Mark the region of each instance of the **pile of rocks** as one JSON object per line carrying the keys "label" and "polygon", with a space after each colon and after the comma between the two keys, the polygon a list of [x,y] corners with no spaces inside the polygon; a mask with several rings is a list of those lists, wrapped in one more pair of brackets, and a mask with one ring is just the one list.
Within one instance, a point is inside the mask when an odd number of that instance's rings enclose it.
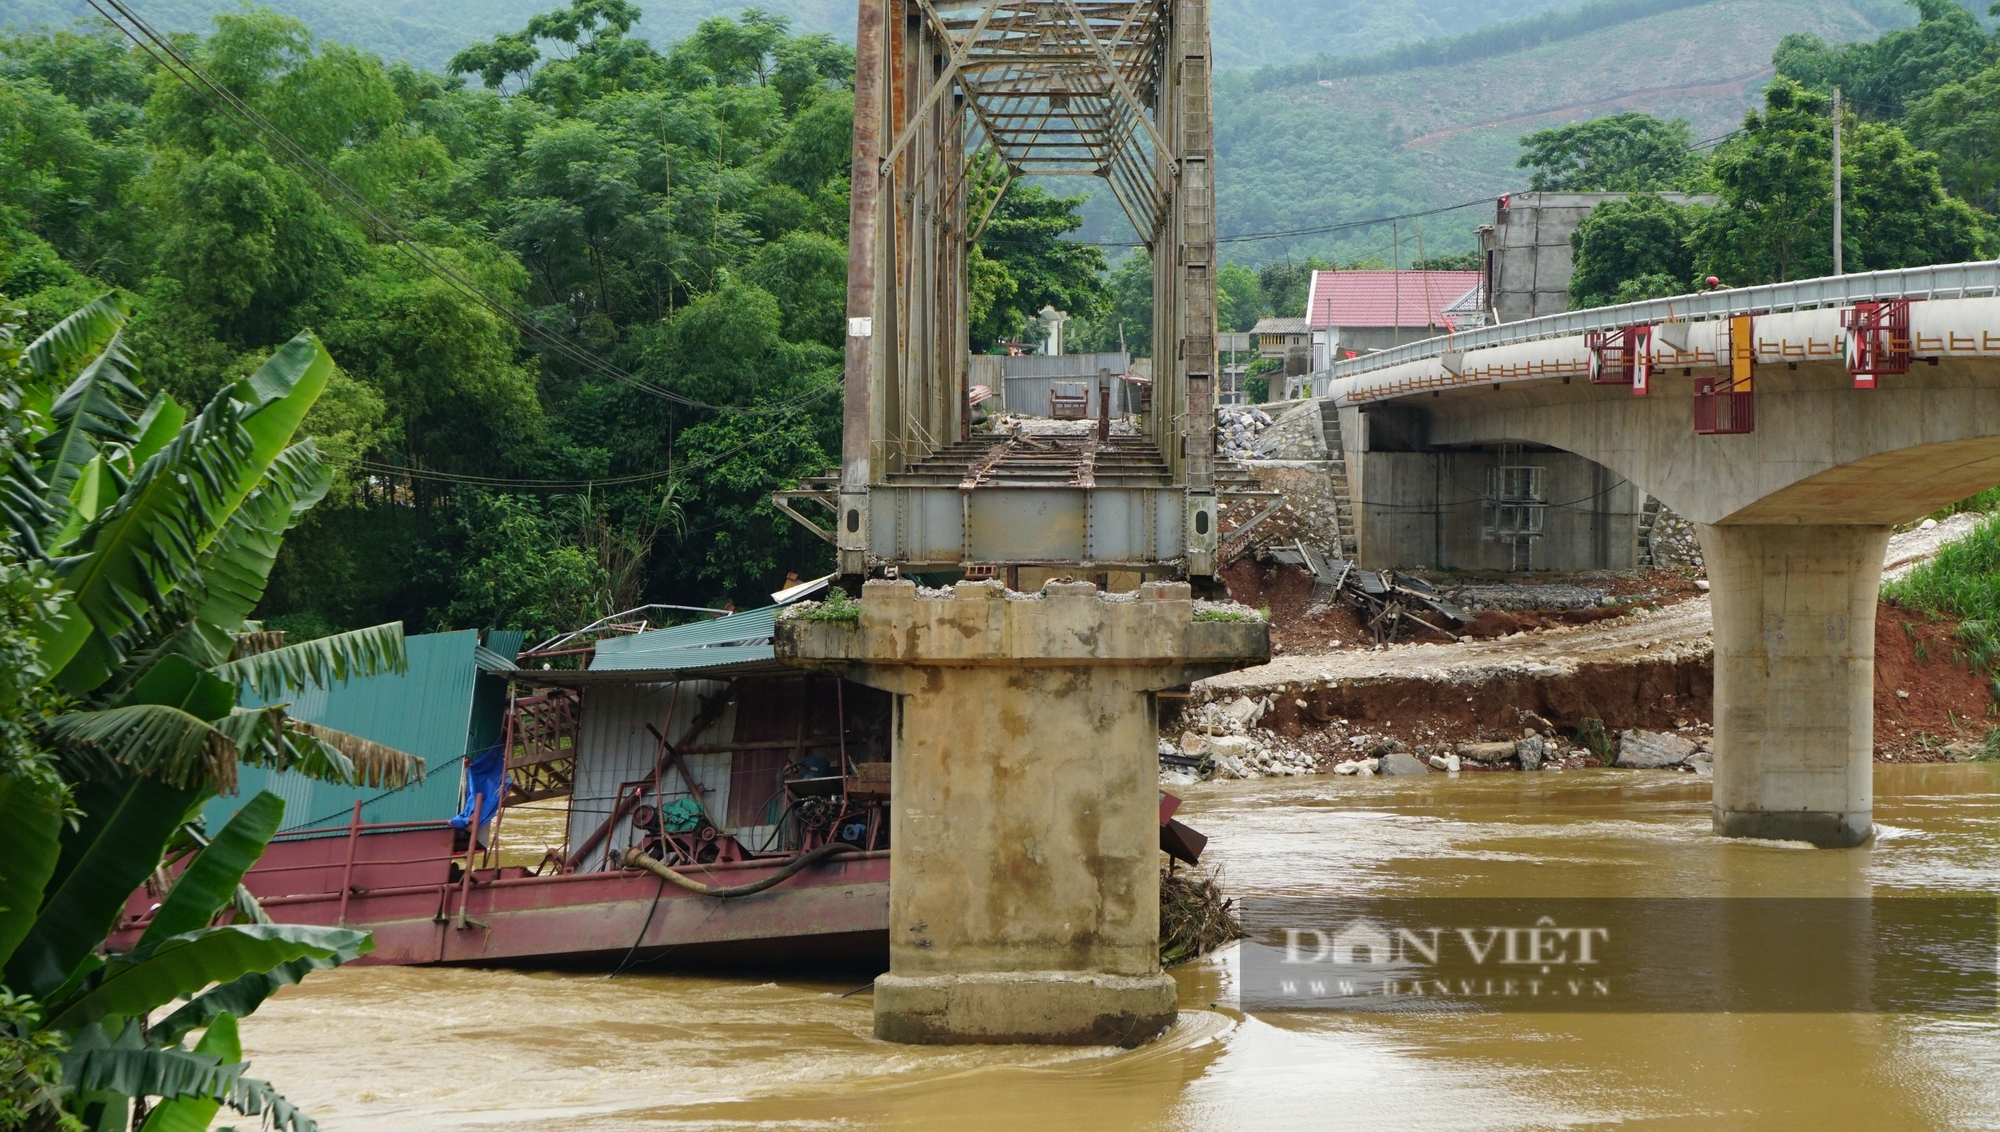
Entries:
{"label": "pile of rocks", "polygon": [[1518,611],[1572,610],[1618,604],[1608,588],[1553,583],[1532,585],[1508,584],[1479,584],[1440,588],[1447,598],[1470,612],[1489,610]]}
{"label": "pile of rocks", "polygon": [[1697,742],[1675,734],[1634,729],[1621,732],[1614,766],[1635,769],[1685,769],[1700,772],[1713,772],[1712,752],[1706,741]]}
{"label": "pile of rocks", "polygon": [[1217,455],[1230,459],[1243,460],[1258,458],[1257,443],[1258,434],[1272,425],[1273,419],[1265,412],[1256,408],[1220,407],[1217,411]]}
{"label": "pile of rocks", "polygon": [[1705,567],[1700,545],[1691,521],[1663,507],[1655,516],[1649,539],[1654,568],[1679,572],[1698,571]]}
{"label": "pile of rocks", "polygon": [[[1245,697],[1205,703],[1187,717],[1178,744],[1162,739],[1160,753],[1185,761],[1197,761],[1209,767],[1215,777],[1236,779],[1313,774],[1320,772],[1317,758],[1290,746],[1273,734],[1255,726],[1274,704],[1274,697]],[[1169,778],[1195,777],[1191,772],[1169,773]]]}

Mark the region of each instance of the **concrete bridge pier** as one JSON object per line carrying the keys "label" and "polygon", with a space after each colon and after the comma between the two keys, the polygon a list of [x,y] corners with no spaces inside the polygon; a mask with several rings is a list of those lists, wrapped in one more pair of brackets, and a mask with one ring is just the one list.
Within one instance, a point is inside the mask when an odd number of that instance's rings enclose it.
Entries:
{"label": "concrete bridge pier", "polygon": [[1805,841],[1821,847],[1850,847],[1864,842],[1872,831],[1873,659],[1877,594],[1890,526],[1760,525],[1698,525],[1710,579],[1715,664],[1713,822],[1718,835]]}
{"label": "concrete bridge pier", "polygon": [[1135,595],[1105,596],[1089,583],[1051,583],[1039,594],[1012,593],[997,583],[962,582],[947,596],[920,595],[913,582],[867,582],[858,625],[790,618],[778,622],[777,654],[894,693],[891,846],[890,971],[875,983],[876,1035],[916,1043],[1142,1044],[1164,1030],[1176,1017],[1176,989],[1158,961],[1157,691],[1269,659],[1268,628],[1261,621],[1197,621],[1186,583],[1147,583]]}

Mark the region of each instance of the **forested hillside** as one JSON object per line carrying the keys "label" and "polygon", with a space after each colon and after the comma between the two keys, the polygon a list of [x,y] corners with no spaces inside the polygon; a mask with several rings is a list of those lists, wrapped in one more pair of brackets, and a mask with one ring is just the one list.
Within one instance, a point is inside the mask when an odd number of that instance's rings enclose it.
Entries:
{"label": "forested hillside", "polygon": [[[1212,21],[1218,61],[1225,66],[1249,66],[1374,53],[1394,45],[1461,33],[1501,20],[1576,8],[1582,0],[1514,0],[1506,5],[1479,4],[1471,0],[1214,0]],[[521,26],[544,6],[537,0],[272,0],[268,7],[301,20],[318,35],[422,66],[440,69],[451,55],[472,41]],[[851,42],[855,20],[855,0],[677,0],[648,6],[635,32],[661,43],[688,35],[705,19],[717,15],[736,16],[751,7],[784,17],[801,33],[826,32]],[[203,32],[214,14],[236,10],[235,0],[147,0],[136,6],[142,16],[163,29]],[[86,0],[12,0],[0,14],[0,25],[61,27],[92,12]]]}
{"label": "forested hillside", "polygon": [[[1525,187],[1515,164],[1521,134],[1628,109],[1691,120],[1698,140],[1732,131],[1758,102],[1777,44],[1789,33],[1810,33],[1838,43],[1915,22],[1911,8],[1878,0],[1712,0],[1691,4],[1674,0],[1609,0],[1571,18],[1526,21],[1528,46],[1505,25],[1456,44],[1427,45],[1345,65],[1364,74],[1316,79],[1310,64],[1223,74],[1217,90],[1218,207],[1223,234],[1295,232],[1284,238],[1234,243],[1229,254],[1247,262],[1321,255],[1340,260],[1392,257],[1392,232],[1386,225],[1326,232],[1340,223],[1457,204]],[[1425,252],[1469,250],[1476,224],[1490,221],[1490,205],[1423,220]],[[1129,240],[1129,229],[1109,201],[1092,200],[1086,232],[1093,239]],[[1419,254],[1414,224],[1399,228],[1404,263]],[[1482,57],[1489,39],[1512,49]]]}

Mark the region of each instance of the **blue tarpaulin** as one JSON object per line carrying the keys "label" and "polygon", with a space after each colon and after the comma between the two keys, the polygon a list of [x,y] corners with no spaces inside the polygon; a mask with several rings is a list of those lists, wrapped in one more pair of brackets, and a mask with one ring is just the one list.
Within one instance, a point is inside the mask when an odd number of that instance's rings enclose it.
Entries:
{"label": "blue tarpaulin", "polygon": [[481,827],[491,820],[497,810],[505,772],[505,758],[504,743],[497,743],[468,760],[466,794],[464,804],[459,814],[451,819],[451,824],[458,829],[466,829],[471,821],[475,800],[481,808],[477,823]]}

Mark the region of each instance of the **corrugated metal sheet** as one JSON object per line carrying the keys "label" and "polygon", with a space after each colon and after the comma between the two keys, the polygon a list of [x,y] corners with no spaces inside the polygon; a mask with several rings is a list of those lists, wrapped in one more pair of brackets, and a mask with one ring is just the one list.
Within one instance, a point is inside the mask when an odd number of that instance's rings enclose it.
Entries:
{"label": "corrugated metal sheet", "polygon": [[[1030,416],[1048,416],[1051,410],[1050,395],[1056,384],[1084,383],[1089,401],[1089,416],[1094,419],[1098,413],[1097,370],[1084,375],[1007,377],[1001,403],[1008,411]],[[1122,415],[1137,411],[1139,398],[1137,391],[1128,383],[1118,380],[1124,371],[1112,370],[1112,413]],[[1060,362],[1062,356],[1048,359]]]}
{"label": "corrugated metal sheet", "polygon": [[[631,683],[596,686],[587,690],[581,714],[568,844],[580,847],[613,812],[621,784],[651,779],[660,746],[647,725],[666,731],[676,745],[729,743],[736,729],[736,705],[732,702],[699,736],[686,733],[701,711],[701,697],[728,693],[729,685],[715,681],[690,680],[673,683]],[[729,751],[690,755],[686,764],[703,791],[709,813],[718,820],[727,820],[733,756]],[[619,821],[607,837],[608,855],[602,846],[578,865],[579,871],[597,871],[636,840],[630,821]],[[679,773],[669,769],[659,787],[667,803],[689,792]],[[724,827],[755,848],[769,837],[771,826]]]}
{"label": "corrugated metal sheet", "polygon": [[289,711],[295,717],[360,736],[421,757],[430,771],[426,781],[395,791],[342,786],[316,781],[292,772],[277,773],[247,766],[241,770],[239,795],[213,799],[203,811],[211,829],[219,828],[247,799],[267,788],[286,800],[284,831],[312,827],[334,832],[346,826],[355,800],[362,800],[364,822],[438,820],[456,813],[461,804],[459,759],[498,736],[499,709],[504,708],[504,683],[487,676],[478,682],[501,684],[498,699],[474,713],[477,632],[464,631],[406,637],[408,671],[402,674],[359,678],[324,689],[310,689],[293,698]]}
{"label": "corrugated metal sheet", "polygon": [[591,667],[592,672],[681,670],[770,659],[774,655],[770,643],[780,606],[774,605],[688,625],[613,638],[599,642]]}
{"label": "corrugated metal sheet", "polygon": [[1130,356],[1124,352],[1105,352],[1055,355],[1037,355],[1007,356],[999,359],[1005,378],[1048,377],[1095,375],[1101,370],[1108,369],[1114,375],[1122,374],[1130,368]]}

